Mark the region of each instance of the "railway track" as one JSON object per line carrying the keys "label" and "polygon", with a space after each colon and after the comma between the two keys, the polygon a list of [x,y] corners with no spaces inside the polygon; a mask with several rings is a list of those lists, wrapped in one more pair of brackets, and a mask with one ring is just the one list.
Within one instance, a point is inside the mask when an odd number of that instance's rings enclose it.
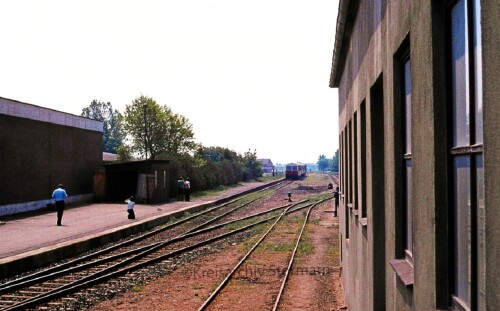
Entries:
{"label": "railway track", "polygon": [[[121,273],[130,271],[143,265],[189,250],[190,246],[171,246],[191,237],[203,234],[216,229],[206,230],[201,229],[206,226],[240,210],[288,184],[288,182],[283,182],[276,185],[263,189],[252,195],[246,195],[231,201],[189,216],[147,233],[135,237],[102,250],[41,271],[32,273],[22,277],[0,284],[0,310],[22,310],[46,301],[59,297],[75,290]],[[203,245],[202,243],[195,244],[191,248]]]}
{"label": "railway track", "polygon": [[[260,273],[251,273],[254,278],[253,283],[265,283],[269,287],[274,287],[275,294],[271,294],[274,298],[272,302],[272,306],[267,306],[277,311],[278,306],[294,261],[296,253],[311,211],[315,207],[319,204],[331,199],[331,196],[295,209],[291,206],[285,208],[266,231],[243,257],[232,269],[211,295],[207,298],[199,310],[220,310],[219,305],[228,305],[223,302],[216,300],[224,294],[223,292],[230,282],[237,282],[239,278],[248,276],[244,266],[246,262],[252,261],[252,265],[257,265],[262,258],[258,256],[251,257],[256,250],[264,245],[276,245],[283,244],[287,245],[290,241],[295,240],[293,249],[290,253],[283,252],[278,260],[286,264],[286,269],[278,269],[273,272],[268,270],[260,270]],[[285,227],[287,232],[289,223],[282,224],[287,217],[293,217],[294,213],[307,207],[307,212],[305,215],[299,232],[291,237],[284,239],[280,238]],[[238,291],[246,290],[240,285],[236,287]],[[219,299],[225,301],[231,300],[226,297]],[[259,310],[264,306],[254,306]],[[248,290],[250,296],[252,285]],[[269,276],[275,280],[270,282]],[[272,265],[276,264],[275,260]],[[281,223],[281,228],[278,227]],[[272,237],[273,233],[276,236]]]}
{"label": "railway track", "polygon": [[291,182],[285,182],[262,190],[257,194],[251,194],[186,217],[152,231],[133,238],[88,255],[81,257],[42,271],[34,273],[0,284],[0,310],[24,310],[33,308],[54,309],[64,309],[62,300],[71,300],[82,291],[117,278],[134,278],[141,270],[162,262],[166,262],[170,259],[239,234],[243,235],[254,227],[268,224],[273,221],[279,220],[307,207],[311,208],[315,203],[309,203],[307,199],[296,202],[288,202],[279,206],[266,206],[260,201],[288,186]]}

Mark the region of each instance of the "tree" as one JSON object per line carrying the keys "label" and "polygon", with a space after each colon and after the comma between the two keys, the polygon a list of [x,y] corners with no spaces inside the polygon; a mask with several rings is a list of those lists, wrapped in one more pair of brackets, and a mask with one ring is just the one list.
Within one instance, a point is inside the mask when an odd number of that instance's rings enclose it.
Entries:
{"label": "tree", "polygon": [[226,148],[218,147],[207,147],[199,146],[195,155],[199,158],[211,161],[212,162],[220,162],[225,160],[233,162],[239,160],[238,154],[234,151],[230,150]]}
{"label": "tree", "polygon": [[168,106],[161,106],[152,98],[141,95],[132,101],[131,105],[127,105],[124,118],[124,127],[127,133],[132,138],[132,148],[142,156],[148,159],[155,159],[159,154],[174,155],[186,154],[194,149],[196,145],[193,141],[194,137],[192,126],[186,118],[178,114],[174,114]]}
{"label": "tree", "polygon": [[339,171],[339,169],[338,164],[339,166],[338,156],[339,150],[337,149],[334,156],[333,157],[330,163],[330,171],[338,173]]}
{"label": "tree", "polygon": [[260,177],[263,175],[263,171],[261,166],[261,162],[257,161],[257,157],[256,150],[252,153],[249,148],[249,150],[243,155],[242,159],[243,163],[243,177],[242,179],[246,181],[247,180],[255,179]]}
{"label": "tree", "polygon": [[131,146],[123,145],[117,148],[117,150],[118,160],[123,162],[132,160],[132,151],[130,147]]}
{"label": "tree", "polygon": [[104,102],[93,100],[90,105],[82,110],[81,116],[104,122],[103,123],[103,148],[104,152],[117,153],[118,148],[124,144],[124,135],[121,124],[122,116],[119,111],[113,108],[110,102]]}
{"label": "tree", "polygon": [[329,161],[326,157],[325,155],[320,155],[317,162],[317,166],[319,171],[326,171],[329,166]]}
{"label": "tree", "polygon": [[171,155],[185,155],[196,149],[196,144],[194,141],[194,133],[192,127],[192,125],[187,118],[179,114],[173,113],[169,107],[165,106],[163,108],[167,118],[167,133],[168,137],[167,144],[165,147],[164,153]]}

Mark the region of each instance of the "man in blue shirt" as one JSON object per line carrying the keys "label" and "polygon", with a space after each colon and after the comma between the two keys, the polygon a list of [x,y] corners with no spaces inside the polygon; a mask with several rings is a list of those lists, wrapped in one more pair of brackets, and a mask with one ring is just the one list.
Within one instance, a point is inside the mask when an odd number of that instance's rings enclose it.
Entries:
{"label": "man in blue shirt", "polygon": [[61,226],[61,222],[65,205],[65,198],[69,196],[67,194],[66,192],[63,188],[63,184],[59,184],[57,189],[53,191],[52,197],[55,201],[57,213],[57,226]]}
{"label": "man in blue shirt", "polygon": [[184,179],[181,177],[180,176],[177,182],[178,182],[178,191],[177,200],[180,201],[184,201]]}

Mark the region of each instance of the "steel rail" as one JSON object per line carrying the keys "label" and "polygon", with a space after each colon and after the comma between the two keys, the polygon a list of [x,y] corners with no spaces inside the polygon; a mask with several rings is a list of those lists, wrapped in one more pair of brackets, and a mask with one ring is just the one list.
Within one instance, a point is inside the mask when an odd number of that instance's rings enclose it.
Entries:
{"label": "steel rail", "polygon": [[332,198],[328,198],[317,202],[311,205],[308,210],[303,224],[299,235],[297,239],[296,244],[292,253],[283,281],[278,294],[275,300],[275,305],[274,303],[273,311],[276,311],[277,309],[283,292],[290,272],[297,252],[304,231],[310,215],[311,210],[318,205],[326,201],[331,199]]}
{"label": "steel rail", "polygon": [[[119,274],[127,272],[164,259],[181,253],[214,241],[221,238],[231,235],[276,218],[278,216],[272,216],[245,226],[220,235],[193,245],[185,247],[175,251],[147,260],[142,263],[133,265],[114,272],[112,271],[132,263],[153,252],[171,242],[171,241],[162,242],[155,246],[142,252],[142,253],[87,276],[42,294],[26,300],[2,310],[18,310],[15,308],[22,308],[37,304],[71,292],[81,284],[95,284],[94,280],[103,280],[103,277],[109,276],[109,278],[113,277],[115,272]],[[237,222],[246,219],[255,217],[286,207],[290,209],[308,200],[304,200],[294,204],[278,207],[272,210],[244,217],[240,219],[229,221],[225,223],[208,228],[202,229],[198,232],[194,232],[179,236],[173,239],[180,240],[187,237],[202,233],[207,232],[216,228],[222,227],[230,223]],[[288,211],[292,213],[308,206],[304,206]],[[86,285],[81,286],[85,287]]]}
{"label": "steel rail", "polygon": [[[118,270],[114,270],[131,262],[124,263],[124,262],[111,266],[106,269],[50,291],[26,300],[14,305],[1,309],[5,311],[21,310],[38,305],[45,302],[64,296],[70,293],[87,287],[96,284],[101,283],[107,280],[127,273],[166,259],[182,253],[213,242],[218,240],[243,231],[274,219],[279,216],[273,216],[253,223],[245,226],[219,235],[165,254],[146,260]],[[142,258],[147,253],[153,252],[149,250],[140,254]],[[133,261],[131,259],[126,261]],[[292,212],[298,211],[297,209]]]}
{"label": "steel rail", "polygon": [[74,273],[80,270],[85,269],[130,255],[137,253],[146,251],[152,248],[160,245],[164,247],[172,243],[194,236],[224,227],[226,225],[253,218],[263,215],[271,213],[277,210],[285,208],[289,206],[295,206],[305,202],[308,200],[303,200],[293,204],[289,204],[251,215],[225,222],[218,225],[203,229],[198,230],[194,232],[187,232],[172,238],[166,241],[158,242],[143,246],[136,249],[130,250],[103,258],[77,266],[73,266],[65,269],[55,271],[49,274],[39,275],[35,278],[31,278],[22,282],[15,283],[0,289],[0,293],[10,292],[14,290],[51,279],[56,277],[60,277],[66,274]]}
{"label": "steel rail", "polygon": [[[265,211],[233,220],[208,228],[203,229],[196,232],[186,233],[165,242],[157,243],[143,247],[145,251],[137,256],[144,256],[148,254],[145,248],[152,247],[156,249],[158,248],[154,246],[161,246],[163,247],[175,241],[177,241],[213,230],[220,228],[229,224],[256,217],[273,212],[276,210],[290,206],[290,213],[303,209],[306,207],[301,207],[291,210],[293,208],[307,201],[309,199],[305,199],[296,203],[278,207]],[[71,273],[86,268],[91,268],[91,267],[111,260],[109,257],[101,260],[92,262],[81,266],[75,267],[56,273],[54,273],[45,277],[40,277],[29,282],[24,282],[27,284],[19,284],[8,289],[13,290],[23,286],[27,286],[31,284],[39,283],[50,278],[54,278],[62,275]],[[116,264],[105,270],[112,270],[126,264],[126,262],[133,261],[133,258],[119,264]],[[128,251],[123,254],[119,254],[112,256],[114,259],[137,252],[139,251]],[[94,275],[87,278],[94,278],[105,271],[101,270],[102,271],[92,274]],[[272,216],[264,221],[272,219]],[[79,282],[83,281],[85,279],[81,279]],[[138,258],[136,255],[134,258]]]}
{"label": "steel rail", "polygon": [[209,305],[227,284],[236,271],[250,255],[259,245],[264,239],[274,228],[281,219],[291,207],[288,207],[277,217],[275,221],[270,227],[260,238],[246,254],[242,258],[233,268],[229,273],[219,285],[205,301],[202,306],[197,311],[202,311],[206,309]]}
{"label": "steel rail", "polygon": [[[82,262],[87,261],[115,250],[140,241],[167,230],[200,216],[241,200],[250,195],[249,193],[242,196],[230,201],[226,202],[179,220],[173,223],[140,235],[126,241],[121,242],[91,254],[86,255],[59,265],[18,278],[11,281],[0,284],[0,294],[12,290],[16,284],[21,284],[25,285],[32,280],[40,280],[38,279],[49,275],[53,275],[58,271],[65,271],[68,269],[76,268],[74,266]],[[287,183],[283,181],[250,194],[253,194],[271,189],[275,187],[279,189]],[[131,252],[138,252],[149,245],[142,246]],[[262,197],[268,193],[266,193],[258,198],[251,201],[252,202]]]}

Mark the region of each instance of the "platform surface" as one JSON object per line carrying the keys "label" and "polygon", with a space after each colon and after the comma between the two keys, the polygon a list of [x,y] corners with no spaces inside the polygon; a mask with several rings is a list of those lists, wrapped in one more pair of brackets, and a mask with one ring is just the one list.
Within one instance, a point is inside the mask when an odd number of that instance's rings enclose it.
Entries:
{"label": "platform surface", "polygon": [[150,205],[136,204],[135,209],[136,220],[127,219],[127,204],[94,204],[67,208],[64,212],[62,220],[62,226],[56,226],[57,218],[56,212],[48,212],[31,215],[9,217],[1,220],[0,231],[0,263],[11,260],[15,257],[27,256],[31,253],[55,247],[62,244],[67,244],[89,236],[103,234],[107,231],[124,226],[130,226],[142,221],[146,221],[178,211],[209,203],[255,188],[266,185],[262,182],[254,182],[250,183],[243,183],[236,187],[228,187],[214,195],[194,198],[189,202],[177,201],[171,201],[167,203],[158,205]]}

